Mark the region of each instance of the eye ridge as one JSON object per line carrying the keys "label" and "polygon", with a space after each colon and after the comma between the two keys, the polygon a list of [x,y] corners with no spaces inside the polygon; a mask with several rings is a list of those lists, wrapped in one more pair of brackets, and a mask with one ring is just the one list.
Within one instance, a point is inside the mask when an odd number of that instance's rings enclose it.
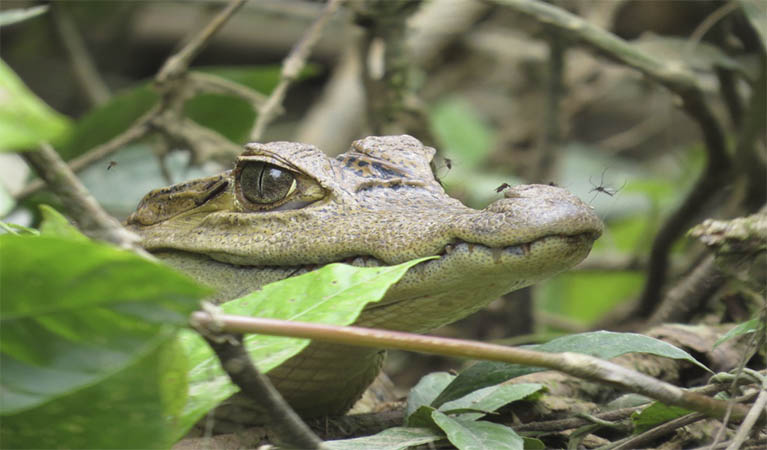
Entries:
{"label": "eye ridge", "polygon": [[288,195],[292,193],[296,184],[296,179],[292,172],[272,164],[261,162],[249,162],[243,166],[239,174],[239,182],[243,196],[250,202],[255,204],[266,205],[275,203],[285,199]]}

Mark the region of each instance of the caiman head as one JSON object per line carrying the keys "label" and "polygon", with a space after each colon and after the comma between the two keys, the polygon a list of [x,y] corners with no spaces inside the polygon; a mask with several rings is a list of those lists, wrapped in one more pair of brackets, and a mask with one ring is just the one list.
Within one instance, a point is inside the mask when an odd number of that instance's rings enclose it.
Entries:
{"label": "caiman head", "polygon": [[429,167],[435,150],[407,135],[364,138],[353,143],[350,151],[332,159],[311,145],[287,142],[248,144],[231,171],[149,192],[127,222],[143,239],[143,246],[171,264],[218,289],[217,299],[222,301],[243,295],[266,283],[302,273],[332,262],[366,266],[395,264],[423,256],[440,256],[411,268],[380,303],[370,305],[357,324],[411,331],[424,331],[457,320],[482,307],[500,295],[547,278],[580,262],[589,252],[594,240],[602,233],[602,223],[589,206],[562,188],[544,185],[517,186],[506,190],[503,197],[482,210],[470,209],[446,194]]}
{"label": "caiman head", "polygon": [[[284,142],[248,145],[230,172],[149,192],[127,224],[142,237],[143,246],[163,260],[217,289],[216,301],[240,297],[267,283],[303,273],[329,263],[342,262],[360,266],[390,265],[425,256],[439,256],[412,267],[381,301],[368,305],[354,324],[420,333],[465,317],[503,294],[531,284],[573,266],[586,257],[603,224],[590,208],[564,189],[543,185],[516,186],[505,191],[503,197],[481,210],[470,209],[446,194],[429,167],[435,151],[409,136],[370,137],[354,142],[349,152],[330,159],[312,145]],[[382,351],[315,342],[267,374],[280,392],[303,416],[338,415],[348,410],[377,375],[384,357]],[[217,417],[246,424],[258,422],[261,412],[254,404],[235,397],[217,411]]]}

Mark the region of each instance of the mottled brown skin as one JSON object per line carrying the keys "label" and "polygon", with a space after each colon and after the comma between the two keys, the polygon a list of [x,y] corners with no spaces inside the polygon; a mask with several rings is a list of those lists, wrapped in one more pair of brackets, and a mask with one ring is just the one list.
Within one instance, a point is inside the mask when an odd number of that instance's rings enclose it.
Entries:
{"label": "mottled brown skin", "polygon": [[[503,294],[546,278],[581,262],[602,230],[602,223],[587,205],[562,188],[542,185],[518,186],[505,190],[504,197],[482,210],[472,210],[446,194],[431,172],[430,163],[435,151],[409,136],[370,137],[354,142],[350,151],[331,160],[311,145],[286,142],[247,145],[233,171],[149,192],[128,221],[130,228],[142,236],[144,246],[165,261],[218,289],[217,301],[237,298],[269,282],[296,275],[328,263],[345,262],[357,265],[390,265],[425,256],[441,256],[411,268],[381,301],[366,308],[355,325],[423,333],[469,315]],[[338,415],[349,409],[378,374],[385,352],[331,344],[314,343],[269,374],[275,385],[299,412],[305,416]],[[236,420],[245,422],[258,419],[238,408]]]}

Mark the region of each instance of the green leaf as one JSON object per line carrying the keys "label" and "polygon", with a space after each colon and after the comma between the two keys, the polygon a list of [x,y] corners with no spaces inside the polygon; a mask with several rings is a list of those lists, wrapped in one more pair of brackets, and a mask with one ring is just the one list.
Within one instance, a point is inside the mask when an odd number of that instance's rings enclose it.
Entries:
{"label": "green leaf", "polygon": [[483,361],[469,367],[461,372],[437,397],[431,404],[433,407],[439,407],[446,402],[458,399],[476,390],[495,385],[513,378],[545,370],[544,369],[507,363],[487,361]]}
{"label": "green leaf", "polygon": [[[58,150],[65,159],[71,159],[96,146],[104,143],[126,130],[158,101],[159,97],[150,84],[145,81],[113,97],[105,104],[91,111],[77,122],[71,139]],[[244,141],[256,116],[251,106],[243,99],[230,95],[205,93],[188,100],[184,106],[185,114],[203,126],[210,128],[237,143]],[[197,68],[195,70],[213,75],[244,85],[264,94],[269,94],[279,80],[280,67],[274,65],[244,67],[213,67]],[[318,72],[315,65],[303,71],[301,76],[310,76]]]}
{"label": "green leaf", "polygon": [[150,109],[158,101],[159,97],[149,84],[145,82],[133,88],[119,93],[110,98],[108,102],[90,111],[76,122],[70,138],[57,149],[65,161],[74,158],[98,145],[103,144],[127,129],[140,117]]}
{"label": "green leaf", "polygon": [[494,138],[493,131],[481,118],[473,107],[462,99],[452,98],[441,102],[430,112],[430,121],[436,137],[439,141],[444,152],[457,164],[466,169],[474,169],[484,162],[491,149],[492,142]]}
{"label": "green leaf", "polygon": [[546,446],[544,442],[538,439],[529,437],[523,437],[524,443],[524,450],[545,450]]}
{"label": "green leaf", "polygon": [[523,439],[509,427],[499,424],[483,421],[463,421],[454,419],[439,411],[433,411],[432,416],[434,421],[446,434],[449,441],[460,450],[523,450],[524,446]]}
{"label": "green leaf", "polygon": [[[248,87],[266,95],[270,94],[279,81],[282,68],[280,65],[264,65],[260,66],[222,66],[196,67],[195,70],[224,78],[228,80]],[[299,81],[316,76],[320,72],[318,64],[307,64],[302,70],[298,77]]]}
{"label": "green leaf", "polygon": [[633,413],[631,418],[635,428],[635,434],[641,433],[661,424],[690,413],[693,411],[674,406],[669,406],[659,402],[655,402],[641,411]]}
{"label": "green leaf", "polygon": [[185,326],[188,314],[197,308],[197,299],[208,292],[191,280],[169,268],[105,245],[50,236],[35,237],[4,235],[0,238],[3,259],[14,263],[0,266],[0,285],[3,300],[0,304],[0,379],[2,427],[2,441],[8,448],[105,448],[142,448],[164,446],[170,443],[169,422],[178,411],[185,395],[184,360],[177,350],[174,338],[176,328]]}
{"label": "green leaf", "polygon": [[28,150],[36,147],[42,142],[56,142],[68,132],[70,127],[68,119],[53,110],[28,89],[8,65],[0,59],[0,151],[7,151]]}
{"label": "green leaf", "polygon": [[421,405],[406,418],[405,424],[409,427],[417,427],[438,429],[438,427],[434,421],[432,415],[433,412],[438,411],[434,407],[427,405]]}
{"label": "green leaf", "polygon": [[458,410],[476,410],[481,412],[462,414],[458,418],[463,419],[475,420],[483,416],[487,412],[492,412],[512,402],[523,399],[543,389],[543,385],[531,383],[521,383],[519,384],[501,384],[477,390],[459,399],[444,403],[440,405],[439,410],[447,414],[455,413]]}
{"label": "green leaf", "polygon": [[[697,365],[705,370],[711,371],[686,352],[672,345],[660,340],[639,334],[598,331],[571,335],[559,338],[544,344],[524,347],[533,350],[547,352],[573,352],[585,354],[605,359],[609,359],[631,352],[647,353],[674,359],[683,359]],[[437,408],[445,402],[459,398],[472,391],[503,382],[509,379],[543,370],[543,369],[497,362],[479,362],[460,373],[431,404]]]}
{"label": "green leaf", "polygon": [[243,99],[229,95],[217,94],[201,94],[187,101],[184,107],[184,114],[199,124],[211,129],[217,132],[231,141],[237,143],[246,143],[249,136],[249,132],[256,117],[256,113],[249,103]]}
{"label": "green leaf", "polygon": [[343,440],[329,441],[324,442],[322,446],[332,450],[367,450],[371,449],[382,450],[405,450],[409,448],[434,442],[444,439],[444,435],[427,428],[401,427],[393,427],[385,430],[377,434],[363,437]]}
{"label": "green leaf", "polygon": [[[239,144],[247,142],[251,128],[257,115],[251,104],[243,98],[225,94],[204,93],[191,99],[185,104],[184,111],[187,116],[198,123],[219,133],[231,141]],[[198,71],[217,76],[242,85],[266,95],[270,94],[279,81],[281,72],[281,66],[275,65],[246,67],[225,67],[217,66],[213,67],[195,68]],[[305,67],[299,75],[298,79],[302,80],[315,75],[319,72],[317,66],[309,64]]]}
{"label": "green leaf", "polygon": [[[391,285],[397,282],[411,266],[434,257],[427,257],[392,266],[363,268],[340,264],[330,264],[318,270],[270,284],[242,298],[225,303],[221,307],[222,311],[228,314],[302,321],[339,325],[348,325],[354,322],[367,303],[380,300]],[[180,437],[201,417],[223,400],[238,391],[220,367],[217,359],[202,338],[187,332],[181,337],[190,362],[189,368],[190,397],[176,431]],[[307,346],[310,340],[260,335],[247,335],[244,341],[247,350],[259,370],[265,373],[301,351]]]}
{"label": "green leaf", "polygon": [[620,333],[605,331],[596,331],[571,335],[557,338],[545,344],[528,347],[535,350],[549,352],[575,352],[589,355],[604,359],[610,359],[628,353],[646,353],[669,358],[685,360],[694,364],[707,371],[712,372],[707,367],[699,362],[688,353],[668,343],[652,337],[634,333]]}
{"label": "green leaf", "polygon": [[420,407],[426,405],[430,405],[440,392],[442,392],[447,385],[449,385],[456,376],[445,372],[434,372],[424,376],[419,381],[410,391],[407,398],[407,407],[405,417],[408,417]]}
{"label": "green leaf", "polygon": [[726,341],[739,336],[756,332],[762,329],[764,329],[765,325],[764,321],[758,316],[757,316],[732,328],[718,339],[713,346],[715,348]]}
{"label": "green leaf", "polygon": [[0,12],[0,27],[24,21],[38,16],[46,12],[50,6],[46,5],[33,6],[35,7],[11,9]]}
{"label": "green leaf", "polygon": [[69,222],[68,219],[53,208],[47,205],[41,204],[39,207],[43,218],[40,227],[40,231],[42,235],[59,237],[82,241],[88,241],[88,238]]}
{"label": "green leaf", "polygon": [[2,418],[3,426],[0,430],[0,440],[9,448],[169,448],[175,437],[169,433],[170,424],[168,419],[178,413],[179,398],[183,403],[186,385],[183,377],[185,362],[171,339],[165,339],[145,354],[138,354],[135,360],[110,376],[103,377],[95,384],[86,386],[71,395],[66,395],[27,411]]}

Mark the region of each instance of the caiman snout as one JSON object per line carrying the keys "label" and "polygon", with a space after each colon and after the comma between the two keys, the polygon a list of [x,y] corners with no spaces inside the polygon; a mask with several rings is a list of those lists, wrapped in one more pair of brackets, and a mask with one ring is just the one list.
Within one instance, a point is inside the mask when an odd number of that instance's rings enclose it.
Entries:
{"label": "caiman snout", "polygon": [[461,239],[470,242],[480,242],[491,247],[529,243],[548,236],[573,236],[588,235],[592,241],[598,238],[603,230],[603,223],[590,206],[566,190],[558,187],[546,185],[521,185],[506,189],[503,198],[494,202],[478,213],[471,221],[471,226],[462,226],[458,224]]}

